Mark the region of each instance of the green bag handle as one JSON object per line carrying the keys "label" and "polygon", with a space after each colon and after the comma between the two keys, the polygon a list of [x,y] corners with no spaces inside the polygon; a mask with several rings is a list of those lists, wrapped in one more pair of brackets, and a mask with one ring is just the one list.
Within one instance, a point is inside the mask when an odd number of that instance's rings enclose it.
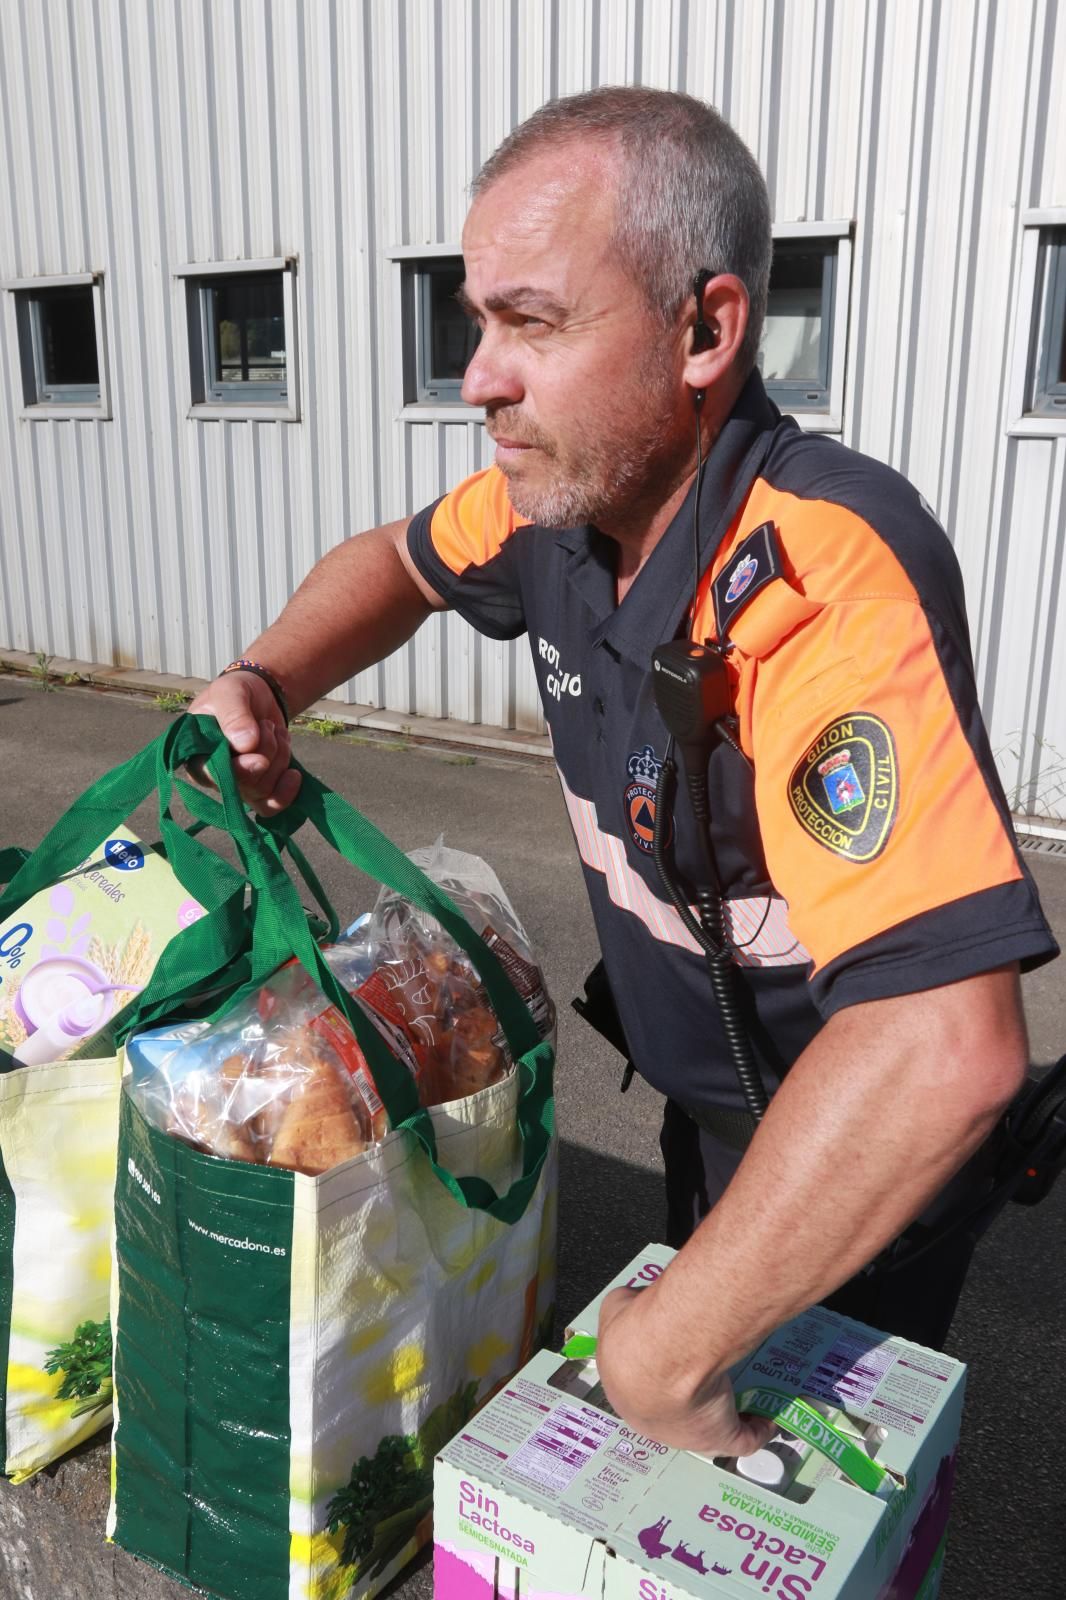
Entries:
{"label": "green bag handle", "polygon": [[[145,989],[118,1012],[94,1039],[93,1052],[115,1047],[128,1034],[172,1013],[176,1001],[191,990],[240,977],[242,957],[247,971],[251,932],[244,910],[247,877],[197,840],[198,823],[187,831],[172,823],[164,829],[166,856],[182,885],[209,913],[179,933],[165,947]],[[32,897],[78,867],[157,788],[157,748],[168,741],[165,735],[91,785],[64,813],[32,853],[15,849],[0,851],[0,881],[8,884],[0,899],[0,923]],[[0,1058],[0,1071],[15,1064],[8,1058]]]}
{"label": "green bag handle", "polygon": [[[169,812],[170,780],[176,777],[175,759],[203,756],[219,791],[217,801],[178,778],[183,798],[195,815],[204,812],[204,798],[222,811],[222,825],[230,832],[255,891],[252,968],[257,973],[294,955],[352,1026],[393,1126],[407,1128],[421,1144],[439,1180],[458,1203],[510,1224],[522,1216],[539,1180],[555,1128],[552,1092],[553,1052],[549,1043],[540,1039],[528,1011],[497,960],[452,901],[367,819],[294,761],[303,781],[295,804],[275,819],[253,819],[244,809],[231,774],[231,752],[214,719],[186,714],[172,730],[172,745],[158,750],[161,821]],[[470,957],[484,985],[513,1053],[520,1078],[518,1121],[523,1147],[523,1170],[506,1194],[499,1197],[485,1179],[453,1176],[438,1162],[432,1119],[419,1103],[411,1074],[393,1056],[363,1010],[338,983],[312,936],[282,857],[287,842],[307,820],[346,860],[437,918]],[[230,1006],[259,986],[253,978],[229,1001]]]}

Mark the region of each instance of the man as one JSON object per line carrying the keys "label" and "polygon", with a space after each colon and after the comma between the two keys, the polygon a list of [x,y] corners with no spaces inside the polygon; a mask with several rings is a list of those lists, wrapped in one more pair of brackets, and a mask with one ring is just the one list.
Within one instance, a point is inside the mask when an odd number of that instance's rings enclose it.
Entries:
{"label": "man", "polygon": [[[612,1295],[602,1317],[599,1363],[608,1394],[628,1423],[670,1444],[742,1454],[764,1440],[770,1426],[737,1417],[726,1370],[779,1323],[843,1286],[926,1208],[984,1139],[1022,1082],[1028,1058],[1017,971],[1056,950],[1017,852],[976,704],[959,577],[948,542],[917,493],[893,472],[780,420],[753,368],[766,301],[771,246],[767,189],[749,152],[712,110],[681,95],[611,88],[546,106],[508,138],[478,177],[463,239],[466,308],[482,330],[462,394],[484,408],[497,462],[415,517],[352,538],[320,561],[274,626],[193,704],[225,729],[247,798],[269,814],[296,794],[282,709],[297,710],[402,644],[431,610],[449,605],[496,638],[529,633],[564,790],[622,1023],[637,1068],[667,1096],[663,1143],[676,1261],[651,1290]],[[650,689],[652,649],[674,637],[714,640],[725,649],[737,739],[717,742],[709,761],[713,837],[749,1032],[773,1101],[742,1160],[732,1134],[743,1105],[699,950],[662,889],[650,849],[657,778],[669,741]],[[867,1305],[861,1277],[845,1303],[898,1329],[940,1336],[950,1319],[967,1255],[959,1247],[930,1274]],[[696,821],[679,804],[669,828],[681,883],[699,880]],[[701,578],[693,599],[693,518]],[[926,1304],[937,1276],[946,1293]],[[708,458],[697,495],[697,456]]]}

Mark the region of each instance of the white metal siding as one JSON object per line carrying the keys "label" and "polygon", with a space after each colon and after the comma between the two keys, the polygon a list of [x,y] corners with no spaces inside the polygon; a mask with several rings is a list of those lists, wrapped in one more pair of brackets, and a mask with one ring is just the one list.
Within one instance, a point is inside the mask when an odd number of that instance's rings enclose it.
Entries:
{"label": "white metal siding", "polygon": [[[843,438],[907,472],[948,525],[965,572],[983,699],[1006,780],[1020,807],[1066,811],[1050,773],[1066,748],[1062,556],[1066,526],[1066,438],[1008,437],[1005,394],[1024,209],[1066,205],[1066,16],[1052,0],[558,0],[5,0],[0,10],[0,277],[103,270],[113,421],[21,421],[13,297],[0,299],[0,636],[8,646],[205,677],[257,634],[317,557],[353,530],[415,510],[488,458],[476,423],[400,420],[396,247],[458,240],[469,178],[505,132],[548,96],[616,80],[682,88],[715,102],[750,144],[767,173],[778,222],[849,217],[856,223]],[[298,423],[189,420],[183,262],[295,256],[302,420]],[[535,729],[542,726],[528,647],[480,640],[456,617],[442,617],[342,694],[411,713]]]}

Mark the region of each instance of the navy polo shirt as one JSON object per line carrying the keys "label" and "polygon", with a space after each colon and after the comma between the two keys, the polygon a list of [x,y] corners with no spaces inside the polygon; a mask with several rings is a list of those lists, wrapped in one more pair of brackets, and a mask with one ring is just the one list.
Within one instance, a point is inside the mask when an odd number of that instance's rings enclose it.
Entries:
{"label": "navy polo shirt", "polygon": [[[770,1091],[834,1009],[951,982],[1017,959],[1026,967],[1051,958],[1057,949],[1020,856],[978,708],[959,573],[949,541],[916,491],[896,473],[780,416],[754,373],[709,454],[699,504],[700,584],[693,602],[693,490],[620,603],[616,602],[615,545],[592,526],[557,531],[531,525],[514,512],[497,468],[477,474],[412,518],[407,541],[417,568],[450,607],[492,638],[528,635],[553,747],[607,969],[634,1062],[650,1083],[688,1107],[744,1108],[702,956],[667,896],[651,856],[657,780],[669,739],[651,693],[651,653],[660,642],[686,636],[725,643],[740,751],[719,742],[708,761],[713,840],[752,1045]],[[692,900],[701,855],[687,801],[679,795],[670,824],[671,849],[686,898]]]}

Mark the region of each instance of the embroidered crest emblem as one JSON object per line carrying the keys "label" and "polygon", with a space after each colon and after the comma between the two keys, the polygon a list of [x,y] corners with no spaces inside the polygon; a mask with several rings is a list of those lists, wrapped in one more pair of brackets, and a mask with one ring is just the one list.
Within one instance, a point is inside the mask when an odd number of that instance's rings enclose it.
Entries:
{"label": "embroidered crest emblem", "polygon": [[732,604],[741,597],[750,585],[758,570],[758,561],[753,556],[749,556],[737,564],[730,576],[728,586],[725,592],[725,600],[727,604]]}
{"label": "embroidered crest emblem", "polygon": [[631,839],[638,849],[647,854],[653,853],[654,830],[656,811],[656,789],[662,765],[651,746],[646,744],[642,749],[631,754],[627,762],[627,772],[631,780],[625,789],[623,797],[623,808]]}
{"label": "embroidered crest emblem", "polygon": [[802,828],[827,849],[846,860],[863,863],[873,860],[884,850],[897,815],[899,782],[896,749],[891,731],[882,720],[865,712],[840,717],[826,727],[797,763],[790,777],[788,796],[791,809]]}
{"label": "embroidered crest emblem", "polygon": [[753,531],[736,547],[731,556],[732,566],[724,566],[711,585],[717,634],[719,642],[724,642],[734,620],[766,585],[784,575],[774,524],[768,521]]}

